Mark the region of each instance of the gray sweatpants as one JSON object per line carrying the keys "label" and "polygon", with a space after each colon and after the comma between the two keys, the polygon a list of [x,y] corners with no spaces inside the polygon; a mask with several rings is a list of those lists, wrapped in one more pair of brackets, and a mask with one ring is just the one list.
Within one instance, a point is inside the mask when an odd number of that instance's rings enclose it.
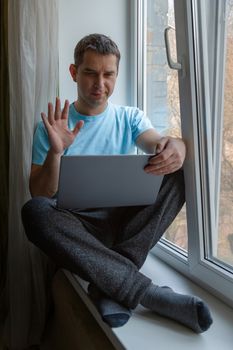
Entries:
{"label": "gray sweatpants", "polygon": [[22,210],[22,218],[27,238],[48,255],[60,267],[70,270],[93,284],[100,290],[115,300],[130,308],[136,307],[151,282],[149,278],[138,272],[144,262],[150,250],[158,241],[179,212],[185,200],[183,172],[181,171],[165,176],[156,201],[153,205],[128,207],[92,209],[71,211],[58,209],[54,200],[43,197],[35,197],[25,204]]}

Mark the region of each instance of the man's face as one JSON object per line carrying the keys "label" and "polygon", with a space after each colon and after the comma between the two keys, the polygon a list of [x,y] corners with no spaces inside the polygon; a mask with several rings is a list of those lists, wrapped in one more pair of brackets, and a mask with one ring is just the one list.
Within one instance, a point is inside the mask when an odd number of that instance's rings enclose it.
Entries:
{"label": "man's face", "polygon": [[[90,110],[94,110],[100,112],[105,109],[107,101],[113,92],[116,81],[118,71],[117,70],[117,57],[112,54],[106,55],[102,55],[90,50],[85,52],[82,64],[75,68],[75,80],[77,82],[78,90],[78,105],[85,109]],[[74,79],[74,75],[71,73],[73,77]]]}

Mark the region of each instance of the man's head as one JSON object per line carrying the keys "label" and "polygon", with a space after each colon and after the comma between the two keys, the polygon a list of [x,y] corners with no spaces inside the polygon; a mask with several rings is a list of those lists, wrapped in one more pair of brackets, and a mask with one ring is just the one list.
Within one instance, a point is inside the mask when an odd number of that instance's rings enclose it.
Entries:
{"label": "man's head", "polygon": [[92,34],[83,38],[76,46],[74,53],[74,64],[70,64],[70,71],[73,81],[77,83],[78,95],[78,99],[76,103],[76,108],[81,114],[94,115],[101,113],[106,107],[108,99],[111,95],[114,89],[118,73],[118,69],[120,57],[120,53],[118,47],[111,39],[104,35],[98,34]]}
{"label": "man's head", "polygon": [[90,34],[81,39],[76,46],[74,52],[74,62],[77,67],[79,67],[79,65],[83,63],[83,61],[84,55],[86,51],[91,50],[101,55],[115,55],[117,59],[116,61],[117,63],[117,69],[119,68],[120,54],[120,52],[115,42],[111,40],[112,39],[107,36],[102,34]]}

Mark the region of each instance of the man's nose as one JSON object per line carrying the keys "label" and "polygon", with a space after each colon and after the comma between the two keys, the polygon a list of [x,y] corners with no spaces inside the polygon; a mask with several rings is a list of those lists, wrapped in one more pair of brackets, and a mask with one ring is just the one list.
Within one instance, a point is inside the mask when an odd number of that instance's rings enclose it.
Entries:
{"label": "man's nose", "polygon": [[98,75],[96,78],[95,82],[95,86],[99,88],[103,88],[104,86],[104,77],[102,75]]}

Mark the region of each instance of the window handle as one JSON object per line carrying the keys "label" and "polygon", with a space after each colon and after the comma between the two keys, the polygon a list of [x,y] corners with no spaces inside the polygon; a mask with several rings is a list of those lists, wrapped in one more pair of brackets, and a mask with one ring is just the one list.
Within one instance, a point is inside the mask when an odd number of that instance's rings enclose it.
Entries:
{"label": "window handle", "polygon": [[165,43],[167,59],[168,64],[171,69],[176,70],[182,70],[182,64],[178,62],[174,62],[171,56],[171,52],[169,38],[169,31],[171,30],[175,30],[175,28],[174,27],[168,26],[167,28],[166,26],[164,33]]}

